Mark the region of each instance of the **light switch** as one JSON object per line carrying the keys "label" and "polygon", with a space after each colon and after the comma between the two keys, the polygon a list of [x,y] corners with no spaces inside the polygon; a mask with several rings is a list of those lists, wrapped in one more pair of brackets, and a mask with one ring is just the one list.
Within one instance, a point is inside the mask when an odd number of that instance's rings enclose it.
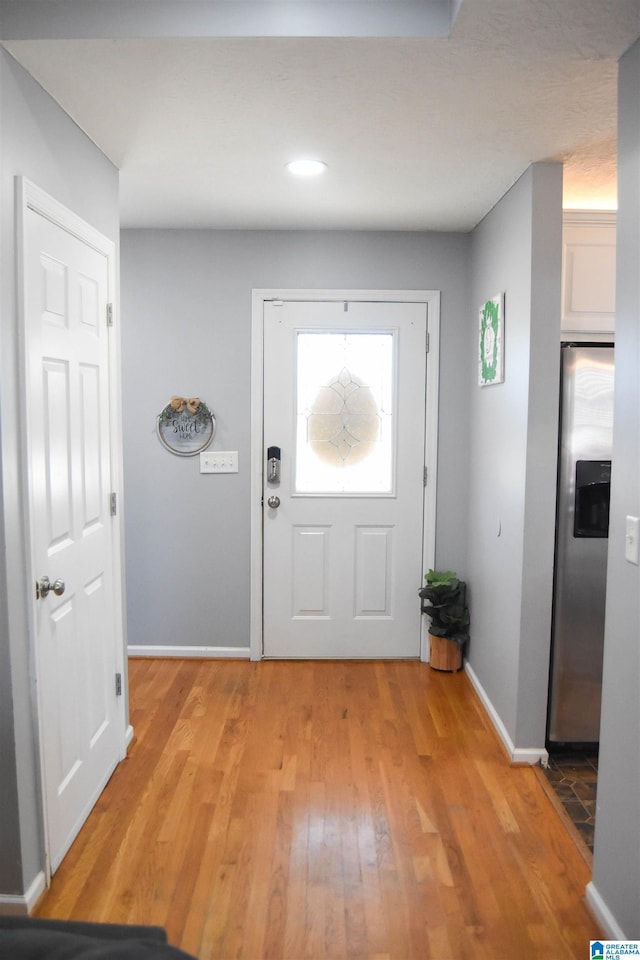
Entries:
{"label": "light switch", "polygon": [[639,565],[639,545],[638,541],[639,525],[639,521],[638,517],[626,516],[625,541],[625,558],[628,562]]}
{"label": "light switch", "polygon": [[238,473],[238,451],[205,451],[200,454],[200,473]]}

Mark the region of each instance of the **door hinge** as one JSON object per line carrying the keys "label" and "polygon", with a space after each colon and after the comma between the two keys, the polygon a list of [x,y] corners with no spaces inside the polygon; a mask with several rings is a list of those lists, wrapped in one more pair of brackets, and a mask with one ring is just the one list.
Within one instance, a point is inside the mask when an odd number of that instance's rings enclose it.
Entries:
{"label": "door hinge", "polygon": [[113,312],[113,303],[107,303],[106,308],[106,314],[107,326],[112,327],[114,323]]}
{"label": "door hinge", "polygon": [[112,517],[117,515],[117,500],[116,493],[112,492],[110,495],[110,514]]}
{"label": "door hinge", "polygon": [[428,482],[428,467],[424,465],[423,472],[423,486],[426,487]]}
{"label": "door hinge", "polygon": [[116,673],[115,678],[115,688],[116,696],[122,696],[122,676],[120,673]]}

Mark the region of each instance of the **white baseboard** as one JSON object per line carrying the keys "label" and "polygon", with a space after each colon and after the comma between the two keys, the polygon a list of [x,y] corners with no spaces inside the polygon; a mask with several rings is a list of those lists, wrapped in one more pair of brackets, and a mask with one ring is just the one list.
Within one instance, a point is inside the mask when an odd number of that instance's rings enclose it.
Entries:
{"label": "white baseboard", "polygon": [[621,927],[616,920],[613,914],[605,902],[592,881],[588,883],[585,892],[585,898],[590,911],[605,931],[607,938],[614,940],[621,941],[628,939]]}
{"label": "white baseboard", "polygon": [[183,646],[159,645],[155,646],[139,645],[129,645],[128,650],[128,657],[168,658],[189,658],[212,659],[223,658],[250,659],[250,646],[244,647]]}
{"label": "white baseboard", "polygon": [[30,914],[35,908],[46,887],[45,877],[44,873],[40,871],[25,893],[21,896],[15,895],[4,895],[0,894],[0,915],[16,915],[25,916]]}
{"label": "white baseboard", "polygon": [[549,755],[546,748],[520,748],[514,747],[511,756],[511,760],[513,764],[534,765],[540,763],[542,767],[548,768]]}
{"label": "white baseboard", "polygon": [[131,724],[128,724],[125,734],[125,751],[130,746],[133,740],[134,736],[134,729]]}
{"label": "white baseboard", "polygon": [[529,748],[516,748],[502,720],[479,680],[473,669],[467,661],[465,661],[465,671],[468,676],[507,752],[512,763],[534,765],[539,762],[546,767],[548,763],[548,752],[545,747]]}

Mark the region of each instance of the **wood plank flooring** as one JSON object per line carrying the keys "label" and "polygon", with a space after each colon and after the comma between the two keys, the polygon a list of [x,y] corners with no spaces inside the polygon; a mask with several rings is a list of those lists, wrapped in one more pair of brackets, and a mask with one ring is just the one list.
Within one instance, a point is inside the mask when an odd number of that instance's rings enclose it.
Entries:
{"label": "wood plank flooring", "polygon": [[172,943],[204,960],[472,960],[585,959],[590,939],[603,936],[582,900],[590,872],[530,768],[511,766],[465,674],[441,674],[418,662],[285,662],[134,660],[130,664],[131,718],[136,738],[55,877],[39,911],[39,916],[164,925]]}

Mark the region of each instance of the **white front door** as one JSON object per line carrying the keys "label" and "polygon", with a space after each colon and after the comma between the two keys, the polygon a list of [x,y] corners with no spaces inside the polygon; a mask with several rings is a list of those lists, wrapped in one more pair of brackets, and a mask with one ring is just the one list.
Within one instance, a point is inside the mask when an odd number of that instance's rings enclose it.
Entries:
{"label": "white front door", "polygon": [[24,212],[24,292],[26,413],[36,665],[48,854],[52,873],[56,869],[121,757],[123,735],[116,694],[117,644],[121,634],[117,625],[114,579],[114,521],[110,514],[111,481],[108,326],[106,321],[109,257],[29,207]]}
{"label": "white front door", "polygon": [[343,658],[412,657],[420,656],[420,608],[417,593],[422,581],[425,440],[425,398],[427,311],[426,303],[277,301],[264,303],[264,457],[273,446],[281,451],[279,480],[273,481],[265,468],[263,520],[263,644],[266,657]]}

